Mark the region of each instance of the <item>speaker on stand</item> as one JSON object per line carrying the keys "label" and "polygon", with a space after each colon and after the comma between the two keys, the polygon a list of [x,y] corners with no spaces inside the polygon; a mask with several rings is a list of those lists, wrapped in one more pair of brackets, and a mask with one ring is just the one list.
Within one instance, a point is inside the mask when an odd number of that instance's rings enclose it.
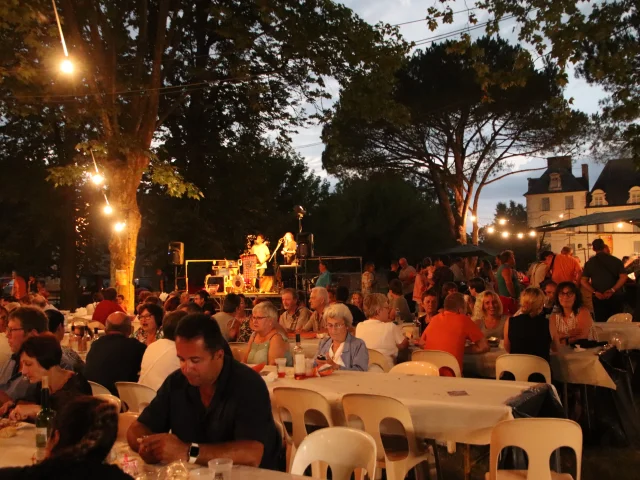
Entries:
{"label": "speaker on stand", "polygon": [[[178,291],[178,266],[184,265],[184,242],[171,241],[173,242],[169,242],[168,249],[168,256],[169,264],[174,266],[174,291]],[[187,285],[184,287],[188,289]]]}

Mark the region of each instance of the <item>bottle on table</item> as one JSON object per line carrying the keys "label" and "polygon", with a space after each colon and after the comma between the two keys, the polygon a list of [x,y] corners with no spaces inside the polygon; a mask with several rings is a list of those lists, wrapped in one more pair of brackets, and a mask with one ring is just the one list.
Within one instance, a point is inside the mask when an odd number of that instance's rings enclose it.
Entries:
{"label": "bottle on table", "polygon": [[41,395],[41,409],[35,419],[36,435],[36,461],[39,462],[43,460],[45,456],[47,442],[50,437],[52,431],[53,421],[55,417],[55,413],[50,404],[49,377],[45,376],[42,380]]}
{"label": "bottle on table", "polygon": [[300,379],[305,378],[306,368],[304,351],[301,345],[301,338],[300,333],[296,333],[296,344],[293,350],[294,364],[294,379]]}

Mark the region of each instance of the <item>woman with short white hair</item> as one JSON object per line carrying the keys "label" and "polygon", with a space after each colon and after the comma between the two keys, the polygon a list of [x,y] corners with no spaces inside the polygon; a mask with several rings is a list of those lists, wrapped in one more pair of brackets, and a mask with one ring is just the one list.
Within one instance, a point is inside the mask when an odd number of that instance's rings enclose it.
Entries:
{"label": "woman with short white hair", "polygon": [[262,364],[275,365],[276,358],[286,358],[288,367],[293,365],[287,335],[283,334],[277,329],[278,321],[278,312],[274,305],[269,301],[258,303],[252,310],[251,327],[254,332],[249,341],[244,363],[255,364]]}
{"label": "woman with short white hair", "polygon": [[367,371],[369,359],[367,348],[364,341],[353,336],[349,331],[352,327],[353,317],[348,307],[341,303],[330,304],[324,311],[323,315],[329,336],[320,341],[315,365],[321,366],[325,364],[331,365],[333,369]]}

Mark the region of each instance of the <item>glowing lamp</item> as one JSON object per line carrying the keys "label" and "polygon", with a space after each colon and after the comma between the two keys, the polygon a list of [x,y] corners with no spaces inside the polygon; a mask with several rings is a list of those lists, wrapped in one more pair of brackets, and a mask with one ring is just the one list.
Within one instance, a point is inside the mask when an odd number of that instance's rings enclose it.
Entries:
{"label": "glowing lamp", "polygon": [[104,177],[98,173],[95,174],[91,176],[91,180],[95,185],[99,185],[103,183],[104,181]]}
{"label": "glowing lamp", "polygon": [[67,74],[71,74],[74,70],[74,66],[72,62],[68,59],[64,59],[61,63],[60,65],[60,69],[63,73]]}
{"label": "glowing lamp", "polygon": [[126,226],[127,225],[123,222],[117,222],[114,226],[114,230],[117,232],[119,232],[123,231]]}
{"label": "glowing lamp", "polygon": [[109,215],[111,215],[113,212],[113,208],[108,204],[104,206],[103,209],[104,214]]}
{"label": "glowing lamp", "polygon": [[495,230],[494,227],[488,227],[487,232],[487,233],[492,234],[496,231]]}
{"label": "glowing lamp", "polygon": [[499,219],[499,224],[501,225],[505,225],[507,222],[507,220],[503,218],[501,219]]}
{"label": "glowing lamp", "polygon": [[504,238],[508,238],[509,236],[509,232],[505,232],[507,231],[503,232],[502,233],[502,237]]}

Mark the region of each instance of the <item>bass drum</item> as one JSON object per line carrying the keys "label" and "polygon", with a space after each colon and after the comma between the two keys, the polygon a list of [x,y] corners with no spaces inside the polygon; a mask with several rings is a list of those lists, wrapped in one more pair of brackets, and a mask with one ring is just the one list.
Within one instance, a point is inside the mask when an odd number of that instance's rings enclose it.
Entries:
{"label": "bass drum", "polygon": [[241,292],[244,291],[245,284],[245,280],[243,276],[238,274],[233,277],[233,278],[231,282],[233,290],[237,292]]}

